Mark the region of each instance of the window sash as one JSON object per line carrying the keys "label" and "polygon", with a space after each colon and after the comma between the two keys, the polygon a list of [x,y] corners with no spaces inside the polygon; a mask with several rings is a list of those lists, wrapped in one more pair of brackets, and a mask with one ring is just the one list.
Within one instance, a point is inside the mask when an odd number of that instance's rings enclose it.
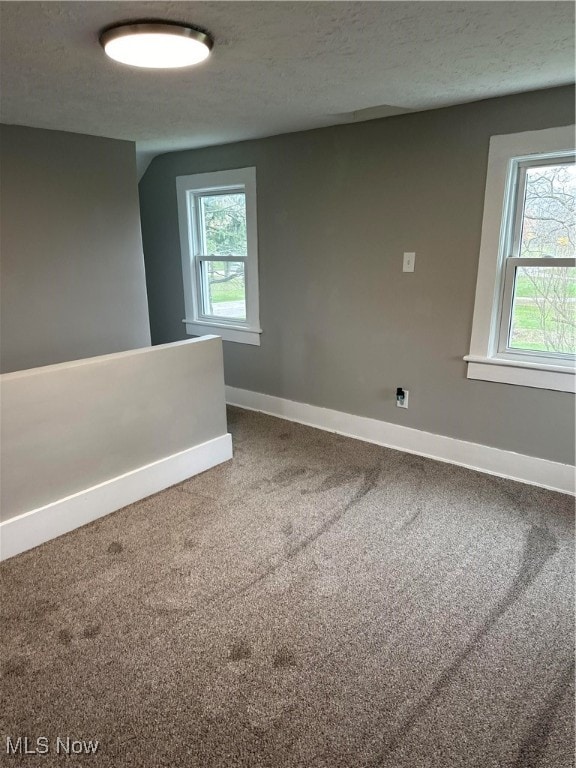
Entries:
{"label": "window sash", "polygon": [[530,156],[521,156],[513,158],[509,161],[507,202],[502,213],[503,235],[499,275],[500,289],[500,300],[497,307],[496,337],[493,349],[499,357],[510,356],[515,359],[520,358],[533,361],[556,360],[561,364],[574,361],[574,356],[563,353],[513,349],[509,347],[509,336],[511,327],[516,269],[519,266],[574,266],[574,259],[548,257],[541,259],[534,257],[520,257],[526,190],[526,182],[527,170],[535,167],[575,163],[576,155],[573,151],[541,153],[538,157]]}
{"label": "window sash", "polygon": [[[205,321],[217,321],[218,324],[228,324],[236,326],[241,326],[250,327],[249,306],[248,257],[231,257],[201,256],[199,255],[195,257],[195,262],[197,294],[198,319]],[[205,302],[205,297],[209,297],[208,270],[202,266],[212,262],[242,262],[244,266],[244,301],[246,317],[244,320],[234,317],[205,313],[204,308],[208,301]]]}
{"label": "window sash", "polygon": [[541,166],[562,165],[572,165],[576,160],[576,154],[564,152],[546,154],[538,158],[516,158],[512,160],[510,171],[512,175],[510,202],[512,209],[512,215],[508,214],[508,219],[507,256],[516,258],[520,256],[525,203],[527,170]]}
{"label": "window sash", "polygon": [[[190,197],[191,229],[193,233],[193,252],[194,258],[202,257],[211,258],[213,254],[206,254],[205,233],[205,219],[202,211],[201,198],[208,197],[224,196],[234,194],[243,194],[246,206],[246,191],[243,185],[231,187],[223,187],[212,189],[199,190],[189,193]],[[224,257],[217,260],[225,260]]]}
{"label": "window sash", "polygon": [[523,266],[561,268],[572,267],[576,266],[576,258],[559,258],[509,257],[505,262],[504,268],[503,291],[497,353],[501,356],[505,355],[514,358],[530,359],[534,361],[556,360],[560,363],[571,364],[575,358],[573,354],[557,352],[551,352],[517,349],[509,347],[509,340],[512,321],[512,312],[514,297],[514,289],[517,269]]}
{"label": "window sash", "polygon": [[[202,197],[226,196],[232,194],[243,194],[246,202],[246,190],[244,185],[239,185],[228,187],[210,188],[189,192],[190,225],[193,267],[195,275],[197,318],[204,321],[214,321],[219,324],[250,327],[249,306],[249,255],[227,255],[207,254],[205,246],[205,225],[201,202]],[[203,265],[210,262],[243,262],[244,266],[245,288],[244,299],[246,320],[207,313],[204,308],[209,304],[208,270]]]}

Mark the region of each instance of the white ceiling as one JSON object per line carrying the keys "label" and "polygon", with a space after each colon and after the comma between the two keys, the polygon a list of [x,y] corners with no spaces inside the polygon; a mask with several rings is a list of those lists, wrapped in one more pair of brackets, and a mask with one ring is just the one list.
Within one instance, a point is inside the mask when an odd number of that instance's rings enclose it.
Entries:
{"label": "white ceiling", "polygon": [[[568,2],[83,2],[0,2],[1,42],[0,74],[2,92],[0,116],[1,122],[135,140],[140,153],[151,155],[177,148],[198,147],[454,104],[572,82],[574,78],[574,4]],[[109,60],[98,45],[98,32],[111,23],[144,18],[160,18],[191,23],[208,29],[216,40],[212,56],[199,67],[175,71],[153,71],[126,67]]]}

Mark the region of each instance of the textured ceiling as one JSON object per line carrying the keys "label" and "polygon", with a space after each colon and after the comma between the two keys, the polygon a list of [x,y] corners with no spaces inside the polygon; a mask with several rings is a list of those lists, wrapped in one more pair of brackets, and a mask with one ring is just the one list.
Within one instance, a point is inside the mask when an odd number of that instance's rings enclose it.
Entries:
{"label": "textured ceiling", "polygon": [[[154,154],[171,149],[202,146],[454,104],[572,82],[574,73],[574,5],[570,2],[513,2],[0,2],[1,42],[0,70],[2,91],[0,118],[4,122],[135,140],[141,152]],[[216,43],[210,59],[196,68],[176,71],[153,71],[125,67],[106,58],[98,43],[98,32],[110,23],[145,18],[161,18],[188,22],[209,29]]]}

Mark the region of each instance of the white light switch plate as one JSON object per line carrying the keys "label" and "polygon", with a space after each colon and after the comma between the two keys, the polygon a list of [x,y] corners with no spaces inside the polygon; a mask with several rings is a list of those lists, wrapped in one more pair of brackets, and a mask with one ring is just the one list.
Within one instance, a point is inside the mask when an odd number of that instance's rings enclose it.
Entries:
{"label": "white light switch plate", "polygon": [[416,256],[415,252],[404,252],[403,257],[403,272],[414,272],[415,266],[415,256]]}

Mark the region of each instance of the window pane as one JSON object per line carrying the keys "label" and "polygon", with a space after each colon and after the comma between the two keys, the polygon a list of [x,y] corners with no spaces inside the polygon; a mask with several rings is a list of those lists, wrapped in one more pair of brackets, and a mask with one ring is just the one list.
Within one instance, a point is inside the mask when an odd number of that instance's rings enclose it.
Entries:
{"label": "window pane", "polygon": [[517,267],[516,274],[509,344],[509,348],[545,352],[576,353],[576,267]]}
{"label": "window pane", "polygon": [[522,222],[522,233],[519,257],[573,257],[576,252],[575,246],[576,240],[575,208],[576,186],[576,167],[573,163],[531,167],[526,170],[526,190]]}
{"label": "window pane", "polygon": [[247,257],[246,217],[245,196],[242,192],[232,194],[200,196],[200,202],[203,242],[202,247],[204,255],[237,256]]}
{"label": "window pane", "polygon": [[246,321],[245,280],[245,262],[238,262],[202,261],[203,289],[202,293],[203,305],[203,315],[231,318]]}

